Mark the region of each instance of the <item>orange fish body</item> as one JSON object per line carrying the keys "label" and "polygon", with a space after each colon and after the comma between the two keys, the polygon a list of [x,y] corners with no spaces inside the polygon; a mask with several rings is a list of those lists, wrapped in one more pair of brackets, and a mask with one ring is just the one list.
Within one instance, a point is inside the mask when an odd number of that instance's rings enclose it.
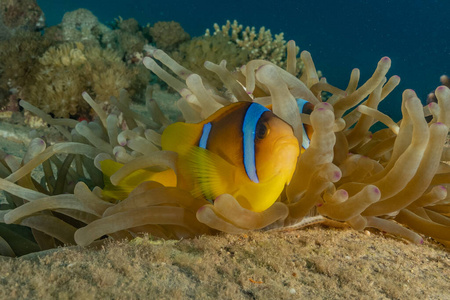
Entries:
{"label": "orange fish body", "polygon": [[255,211],[263,211],[273,204],[291,179],[299,153],[299,147],[291,127],[273,114],[270,110],[256,103],[244,102],[237,102],[221,109],[202,122],[197,124],[176,123],[167,127],[162,136],[162,149],[179,153],[178,165],[179,169],[178,186],[183,189],[190,190],[194,196],[213,200],[218,196],[225,193],[232,194],[243,207]]}
{"label": "orange fish body", "polygon": [[[218,196],[225,193],[232,194],[243,207],[257,212],[265,210],[275,202],[292,177],[300,150],[297,140],[294,136],[291,126],[276,116],[267,108],[255,103],[238,101],[219,110],[202,122],[193,124],[179,122],[168,126],[162,134],[162,149],[178,152],[178,177],[171,169],[161,172],[155,172],[148,170],[139,170],[128,176],[116,187],[111,184],[109,177],[123,165],[108,159],[100,163],[105,176],[105,187],[103,194],[114,199],[124,199],[134,187],[144,181],[157,181],[166,186],[175,186],[191,192],[193,196],[213,201]],[[309,146],[309,139],[312,133],[312,127],[305,124],[301,152]],[[309,114],[313,107],[309,102],[298,100],[300,112]]]}

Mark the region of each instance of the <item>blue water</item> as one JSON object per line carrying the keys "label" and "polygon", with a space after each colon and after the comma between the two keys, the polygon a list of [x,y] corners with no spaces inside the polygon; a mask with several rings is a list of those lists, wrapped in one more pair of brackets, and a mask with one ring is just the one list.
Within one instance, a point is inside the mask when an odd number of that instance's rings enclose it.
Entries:
{"label": "blue water", "polygon": [[258,27],[265,26],[275,33],[284,32],[286,40],[294,39],[301,50],[308,50],[312,55],[318,69],[322,70],[329,83],[342,88],[346,87],[351,70],[357,66],[361,71],[361,82],[370,76],[381,56],[389,56],[392,60],[392,67],[388,75],[399,75],[402,81],[399,87],[382,103],[381,108],[395,119],[400,119],[400,108],[401,94],[404,89],[413,88],[424,103],[427,94],[439,85],[439,77],[443,74],[450,75],[450,0],[394,0],[390,1],[374,0],[333,0],[261,1],[164,1],[140,0],[118,1],[112,0],[86,1],[37,0],[46,16],[48,26],[60,23],[64,13],[79,8],[86,8],[92,11],[104,24],[119,16],[125,19],[133,17],[142,25],[159,21],[178,21],[191,36],[201,36],[207,27],[212,29],[212,23],[225,24],[226,20],[237,20],[240,24]]}

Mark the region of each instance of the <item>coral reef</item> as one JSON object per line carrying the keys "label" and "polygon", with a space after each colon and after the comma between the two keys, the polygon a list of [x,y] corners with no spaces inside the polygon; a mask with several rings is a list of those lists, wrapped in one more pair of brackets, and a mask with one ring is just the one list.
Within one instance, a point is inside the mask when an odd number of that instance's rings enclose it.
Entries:
{"label": "coral reef", "polygon": [[66,117],[78,115],[88,115],[89,107],[80,95],[84,91],[88,91],[94,95],[100,103],[108,102],[110,96],[118,96],[120,88],[128,88],[135,74],[128,69],[118,53],[112,50],[101,48],[97,46],[85,46],[81,43],[66,42],[60,45],[51,47],[41,56],[34,72],[35,80],[24,87],[21,93],[21,98],[27,100],[48,113],[52,113],[57,117]]}
{"label": "coral reef", "polygon": [[54,42],[47,38],[43,38],[40,33],[20,31],[7,40],[0,41],[0,97],[0,110],[5,109],[7,105],[17,103],[17,100],[23,88],[34,81],[34,68],[38,62],[39,58]]}
{"label": "coral reef", "polygon": [[0,75],[0,108],[9,110],[16,104],[18,99],[25,99],[47,112],[59,117],[77,117],[82,115],[88,118],[89,106],[81,99],[81,92],[88,91],[103,103],[107,103],[110,96],[118,96],[120,88],[127,88],[133,100],[143,101],[145,88],[150,78],[150,74],[136,57],[141,55],[143,47],[148,43],[139,27],[137,21],[133,19],[125,20],[119,18],[112,29],[100,23],[96,17],[89,11],[85,9],[79,9],[75,11],[66,13],[61,24],[48,28],[43,36],[36,33],[18,32],[9,39],[0,42],[0,67],[2,71]]}
{"label": "coral reef", "polygon": [[46,36],[56,41],[65,42],[69,41],[74,42],[81,42],[86,45],[95,46],[100,46],[107,49],[113,49],[121,54],[120,55],[127,58],[133,55],[137,52],[142,52],[143,46],[149,42],[144,36],[137,21],[132,18],[124,20],[120,17],[109,27],[98,21],[98,18],[86,9],[79,9],[65,13],[61,23],[46,30]]}
{"label": "coral reef", "polygon": [[[245,62],[256,59],[261,59],[269,61],[282,68],[286,68],[286,61],[287,45],[284,39],[284,33],[275,34],[274,38],[269,28],[266,30],[264,26],[260,28],[258,33],[254,27],[245,26],[245,30],[243,25],[234,20],[232,24],[228,19],[225,25],[219,26],[216,22],[214,25],[214,36],[219,35],[223,36],[238,46],[240,50],[249,51],[248,56]],[[300,58],[296,62],[296,75],[302,71],[303,64]],[[207,29],[205,35],[206,37],[211,36],[209,29]]]}
{"label": "coral reef", "polygon": [[43,12],[37,4],[35,0],[23,0],[19,1],[0,1],[0,41],[7,39],[15,35],[19,31],[30,31],[32,32],[40,30],[45,26],[45,18]]}
{"label": "coral reef", "polygon": [[197,37],[180,45],[171,55],[175,60],[193,72],[200,75],[207,82],[217,87],[220,87],[221,82],[217,75],[209,71],[204,68],[204,62],[207,61],[218,63],[222,60],[226,60],[228,68],[234,70],[243,65],[243,63],[248,60],[249,50],[241,50],[236,44],[230,43],[228,38],[224,36],[218,35],[217,36],[201,37]]}
{"label": "coral reef", "polygon": [[[226,59],[227,66],[231,71],[241,67],[251,60],[258,59],[267,60],[283,68],[287,67],[287,44],[284,38],[283,33],[277,34],[273,37],[270,30],[267,30],[263,27],[257,32],[254,27],[244,27],[235,21],[227,21],[226,25],[221,26],[214,24],[215,30],[213,34],[207,29],[204,36],[195,38],[182,44],[175,50],[169,54],[179,63],[195,73],[201,75],[204,80],[217,87],[220,87],[221,82],[217,75],[205,69],[203,65],[206,60],[217,64]],[[303,68],[303,61],[298,57],[292,71],[296,76],[300,76]],[[299,50],[297,46],[294,52],[291,49],[291,53],[295,53]]]}
{"label": "coral reef", "polygon": [[97,45],[102,36],[111,31],[107,26],[99,22],[97,17],[88,10],[83,8],[81,8],[76,10],[65,13],[61,23],[48,29],[48,33],[46,33],[63,42],[69,41],[74,42],[78,42],[82,41],[87,44],[91,43]]}
{"label": "coral reef", "polygon": [[153,44],[154,42],[158,48],[167,51],[172,51],[176,48],[182,43],[190,39],[190,35],[184,31],[184,30],[178,22],[173,21],[167,22],[162,21],[154,23],[152,27],[148,26],[144,29],[151,36]]}
{"label": "coral reef", "polygon": [[101,44],[104,48],[114,49],[122,54],[125,59],[125,61],[130,62],[137,53],[142,53],[144,45],[148,44],[148,41],[136,20],[132,18],[125,20],[119,17],[112,26],[113,30],[110,31],[103,35],[100,40]]}

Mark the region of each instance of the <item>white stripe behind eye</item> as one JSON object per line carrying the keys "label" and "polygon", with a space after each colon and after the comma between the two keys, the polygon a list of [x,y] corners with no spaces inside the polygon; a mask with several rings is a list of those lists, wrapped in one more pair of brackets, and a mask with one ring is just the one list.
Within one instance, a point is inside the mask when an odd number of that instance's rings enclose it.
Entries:
{"label": "white stripe behind eye", "polygon": [[305,150],[306,149],[308,148],[310,144],[310,140],[305,129],[305,125],[303,123],[302,129],[303,127],[302,142],[302,146]]}
{"label": "white stripe behind eye", "polygon": [[212,126],[211,123],[206,123],[203,127],[202,131],[202,135],[199,142],[199,147],[206,149],[207,144],[210,132]]}
{"label": "white stripe behind eye", "polygon": [[255,183],[259,183],[259,181],[256,170],[255,151],[255,132],[257,124],[263,113],[269,110],[263,106],[256,103],[252,103],[248,108],[244,118],[242,129],[243,135],[243,155],[244,167],[249,178]]}
{"label": "white stripe behind eye", "polygon": [[[303,124],[302,128],[303,132],[302,136],[303,136],[302,142],[302,146],[305,150],[306,149],[308,148],[310,144],[310,140],[306,132],[305,125]],[[303,109],[306,103],[309,103],[309,101],[299,98],[295,100],[297,100],[297,104],[299,108],[299,112],[302,113],[303,113]]]}

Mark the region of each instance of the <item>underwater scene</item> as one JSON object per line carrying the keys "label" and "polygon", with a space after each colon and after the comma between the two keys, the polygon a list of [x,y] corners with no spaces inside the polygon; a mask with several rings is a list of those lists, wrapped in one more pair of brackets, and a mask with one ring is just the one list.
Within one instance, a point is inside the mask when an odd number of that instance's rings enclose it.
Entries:
{"label": "underwater scene", "polygon": [[197,2],[110,1],[0,0],[0,279],[0,299],[54,298],[59,299],[95,299],[99,298],[224,299],[445,299],[450,298],[450,77],[450,24],[448,20],[450,4],[445,1],[265,1]]}

